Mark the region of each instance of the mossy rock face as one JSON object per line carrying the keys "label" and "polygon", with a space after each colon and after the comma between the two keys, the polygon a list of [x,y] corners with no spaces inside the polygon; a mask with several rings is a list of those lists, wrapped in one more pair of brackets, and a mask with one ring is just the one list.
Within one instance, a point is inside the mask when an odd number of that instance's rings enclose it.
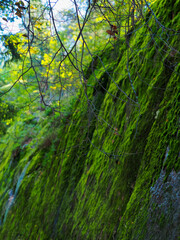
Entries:
{"label": "mossy rock face", "polygon": [[[0,155],[2,159],[0,163],[0,215],[1,219],[0,234],[0,239],[22,239],[53,240],[60,239],[75,240],[118,239],[131,240],[170,239],[174,240],[178,238],[179,216],[180,212],[179,205],[179,144],[179,75],[180,65],[178,64],[179,54],[177,50],[179,45],[179,34],[171,34],[173,25],[175,30],[179,23],[175,6],[179,5],[179,1],[158,1],[154,3],[155,13],[162,21],[164,27],[160,26],[154,16],[148,17],[148,23],[132,31],[128,47],[125,40],[119,41],[114,47],[110,47],[99,57],[95,56],[85,75],[87,80],[83,85],[78,98],[70,113],[53,128],[54,123],[49,123],[50,115],[46,121],[36,124],[39,134],[30,139],[26,132],[22,138],[19,132],[17,144],[8,134],[3,137],[9,144],[0,144]],[[11,196],[9,190],[15,190],[19,179],[28,163],[28,166],[22,180],[14,202],[6,213]],[[27,121],[17,126],[22,132],[24,128],[30,128],[34,121]],[[35,142],[33,138],[40,139],[39,144]],[[8,132],[14,133],[13,126]],[[174,52],[167,46],[173,46]],[[7,212],[6,221],[2,221]],[[148,34],[151,27],[152,34]],[[168,14],[164,14],[165,9]]]}

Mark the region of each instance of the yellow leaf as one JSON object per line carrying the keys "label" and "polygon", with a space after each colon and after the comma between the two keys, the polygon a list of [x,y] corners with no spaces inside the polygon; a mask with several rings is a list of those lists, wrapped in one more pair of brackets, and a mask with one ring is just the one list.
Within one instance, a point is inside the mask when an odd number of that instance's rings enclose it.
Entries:
{"label": "yellow leaf", "polygon": [[65,73],[62,73],[61,76],[63,78],[65,78]]}
{"label": "yellow leaf", "polygon": [[54,86],[50,86],[51,89],[56,90],[57,87],[56,86],[52,87]]}
{"label": "yellow leaf", "polygon": [[104,20],[104,17],[100,16],[102,17],[98,17],[94,20],[97,22],[101,22],[100,21]]}
{"label": "yellow leaf", "polygon": [[75,30],[77,29],[71,26],[69,26],[70,29]]}
{"label": "yellow leaf", "polygon": [[30,9],[38,10],[36,9],[38,8],[36,8],[32,5],[31,4]]}
{"label": "yellow leaf", "polygon": [[12,119],[8,119],[7,121],[6,119],[6,125],[10,125],[12,121]]}

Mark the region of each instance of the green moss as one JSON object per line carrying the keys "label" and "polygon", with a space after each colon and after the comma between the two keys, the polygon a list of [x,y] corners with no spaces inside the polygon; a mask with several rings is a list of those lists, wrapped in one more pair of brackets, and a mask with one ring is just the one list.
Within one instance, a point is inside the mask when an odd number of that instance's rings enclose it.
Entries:
{"label": "green moss", "polygon": [[[0,200],[0,207],[1,217],[3,217],[8,199],[8,190],[16,187],[18,178],[26,163],[30,162],[25,176],[20,187],[16,200],[9,212],[6,221],[0,230],[0,239],[54,239],[79,239],[87,239],[91,240],[100,239],[135,239],[163,239],[165,235],[172,239],[177,235],[177,228],[172,216],[177,206],[172,202],[176,203],[179,165],[179,131],[179,90],[178,86],[179,76],[178,56],[171,56],[171,50],[167,49],[165,29],[157,28],[155,20],[152,16],[148,21],[149,26],[145,25],[131,35],[129,49],[123,41],[118,42],[114,47],[108,47],[100,57],[95,56],[85,74],[88,81],[83,86],[76,102],[63,120],[55,124],[50,116],[40,124],[35,124],[31,118],[9,128],[9,133],[16,133],[17,145],[14,145],[14,136],[8,139],[8,146],[2,143],[1,155],[3,159],[0,165],[0,191],[3,196]],[[172,22],[177,25],[178,21],[176,15],[172,20],[172,10],[175,15],[176,11],[172,1],[165,1],[156,5],[157,14],[167,27],[172,27]],[[15,166],[13,170],[8,168],[14,152],[20,147],[22,153],[17,157]],[[173,36],[169,35],[168,44],[178,48],[178,37],[175,33]],[[31,143],[28,135],[33,123],[35,130]],[[161,204],[160,199],[167,205],[168,215],[164,210]],[[166,6],[168,7],[167,14],[159,10]],[[168,230],[168,221],[172,222],[172,230]],[[149,34],[150,26],[154,35]],[[162,237],[157,233],[155,229],[162,233]],[[29,145],[22,149],[25,142]],[[166,33],[170,34],[166,28]],[[157,37],[161,34],[161,38]],[[8,138],[6,134],[6,142]]]}

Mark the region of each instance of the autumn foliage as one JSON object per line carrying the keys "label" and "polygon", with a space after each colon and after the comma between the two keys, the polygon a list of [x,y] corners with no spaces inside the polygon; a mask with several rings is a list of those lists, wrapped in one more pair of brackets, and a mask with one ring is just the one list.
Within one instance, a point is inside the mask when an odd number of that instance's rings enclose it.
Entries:
{"label": "autumn foliage", "polygon": [[117,36],[114,34],[118,34],[117,26],[115,25],[110,25],[111,29],[106,31],[109,35],[113,36],[114,39],[117,40]]}

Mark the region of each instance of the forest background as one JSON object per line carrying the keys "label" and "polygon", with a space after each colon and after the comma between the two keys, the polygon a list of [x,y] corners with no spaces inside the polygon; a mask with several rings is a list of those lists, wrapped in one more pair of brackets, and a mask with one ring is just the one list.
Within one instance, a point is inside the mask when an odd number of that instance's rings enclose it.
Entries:
{"label": "forest background", "polygon": [[[79,88],[83,85],[85,90],[86,80],[85,73],[89,67],[89,62],[94,61],[95,57],[106,51],[110,45],[117,49],[120,39],[128,43],[128,39],[138,21],[142,20],[147,12],[151,12],[151,7],[155,1],[127,1],[75,1],[69,2],[68,7],[63,8],[64,4],[68,4],[62,1],[58,2],[24,1],[2,1],[0,10],[1,12],[1,79],[0,86],[2,111],[6,110],[3,119],[1,129],[2,133],[12,121],[13,110],[19,113],[19,117],[22,118],[23,113],[27,116],[45,110],[48,114],[52,113],[56,116],[61,116],[68,114],[70,105],[74,102],[78,94]],[[21,113],[18,110],[23,109]]]}

